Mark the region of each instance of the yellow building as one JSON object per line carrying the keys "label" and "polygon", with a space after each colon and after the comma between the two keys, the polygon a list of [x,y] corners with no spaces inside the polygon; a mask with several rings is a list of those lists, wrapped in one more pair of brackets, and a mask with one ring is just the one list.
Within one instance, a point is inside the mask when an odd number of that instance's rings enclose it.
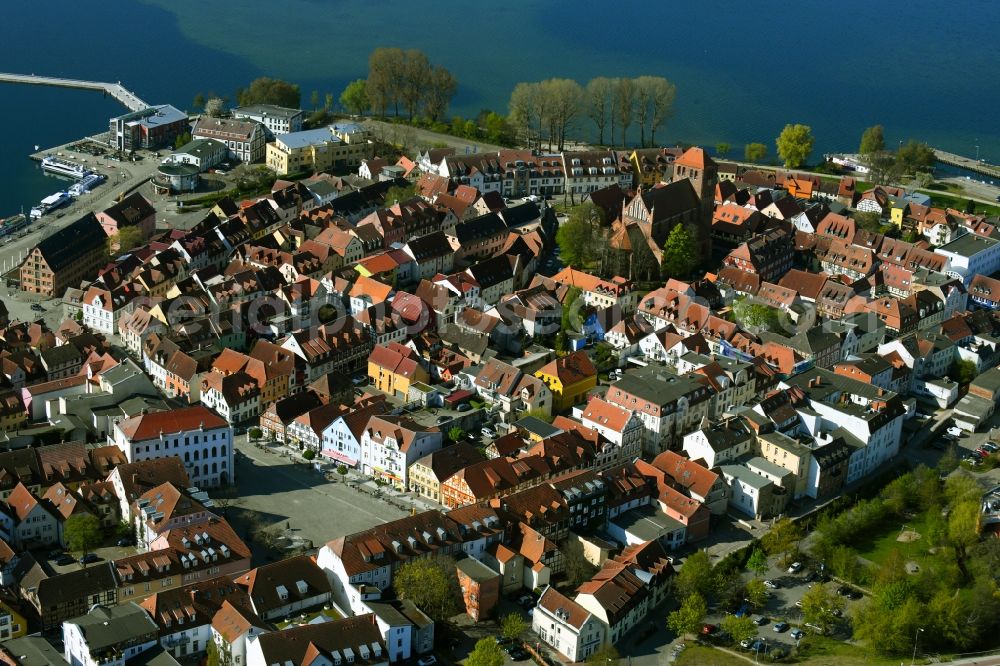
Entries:
{"label": "yellow building", "polygon": [[891,203],[890,214],[890,220],[892,224],[898,228],[901,228],[904,219],[908,213],[909,203],[900,199],[896,199]]}
{"label": "yellow building", "polygon": [[27,635],[27,622],[24,616],[20,612],[15,602],[5,596],[0,596],[0,642],[22,637]]}
{"label": "yellow building", "polygon": [[670,165],[674,156],[665,149],[655,148],[633,150],[629,157],[633,172],[633,186],[651,187],[662,181],[666,180],[669,174]]}
{"label": "yellow building", "polygon": [[581,350],[555,360],[544,366],[535,373],[536,377],[543,381],[553,394],[553,411],[563,411],[579,403],[584,402],[589,391],[595,388],[597,384],[597,370],[585,352]]}
{"label": "yellow building", "polygon": [[27,421],[27,412],[22,401],[16,393],[11,392],[0,396],[0,431],[13,431],[23,426]]}
{"label": "yellow building", "polygon": [[359,166],[362,159],[369,157],[370,145],[367,133],[358,125],[333,125],[322,128],[278,135],[273,142],[266,144],[265,164],[279,175],[336,169],[347,169]]}
{"label": "yellow building", "polygon": [[430,378],[427,372],[420,364],[416,357],[416,353],[410,348],[395,342],[390,342],[387,346],[379,345],[374,348],[369,356],[368,365],[368,374],[376,388],[384,393],[407,399],[410,387],[417,382],[429,382]]}

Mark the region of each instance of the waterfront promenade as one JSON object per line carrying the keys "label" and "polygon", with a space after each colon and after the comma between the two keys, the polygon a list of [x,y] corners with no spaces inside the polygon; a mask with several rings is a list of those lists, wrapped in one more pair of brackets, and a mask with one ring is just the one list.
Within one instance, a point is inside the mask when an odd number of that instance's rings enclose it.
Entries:
{"label": "waterfront promenade", "polygon": [[941,163],[957,167],[992,178],[1000,178],[1000,166],[996,166],[988,163],[937,149],[933,149],[936,160]]}
{"label": "waterfront promenade", "polygon": [[41,76],[6,73],[0,73],[0,82],[29,84],[102,91],[116,100],[132,111],[140,111],[150,106],[135,94],[127,89],[119,82],[113,83]]}

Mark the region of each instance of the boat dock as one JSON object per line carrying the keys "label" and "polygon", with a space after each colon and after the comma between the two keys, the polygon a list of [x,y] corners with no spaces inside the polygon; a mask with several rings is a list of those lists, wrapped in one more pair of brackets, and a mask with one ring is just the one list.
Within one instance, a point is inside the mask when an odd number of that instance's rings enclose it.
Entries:
{"label": "boat dock", "polygon": [[993,178],[1000,178],[1000,166],[993,165],[980,160],[976,160],[972,158],[965,157],[935,148],[933,150],[936,160],[941,163],[959,168]]}
{"label": "boat dock", "polygon": [[131,111],[140,111],[150,106],[135,94],[124,87],[120,82],[113,83],[81,80],[55,77],[37,76],[33,74],[26,75],[9,73],[0,73],[0,82],[29,84],[102,91],[122,104]]}

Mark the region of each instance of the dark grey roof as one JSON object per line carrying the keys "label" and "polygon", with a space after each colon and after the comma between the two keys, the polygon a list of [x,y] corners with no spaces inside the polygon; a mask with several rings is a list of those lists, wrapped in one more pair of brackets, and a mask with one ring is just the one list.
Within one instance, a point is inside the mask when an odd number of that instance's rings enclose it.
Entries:
{"label": "dark grey roof", "polygon": [[447,255],[453,252],[451,245],[443,231],[437,231],[411,239],[407,244],[410,252],[417,262]]}
{"label": "dark grey roof", "polygon": [[498,213],[489,213],[456,225],[455,232],[456,237],[463,246],[503,233],[507,230],[507,225]]}
{"label": "dark grey roof", "polygon": [[506,255],[501,255],[479,262],[469,267],[468,271],[480,285],[481,289],[486,289],[502,282],[513,279],[513,270],[509,260]]}
{"label": "dark grey roof", "polygon": [[91,212],[39,242],[37,247],[51,270],[58,271],[70,264],[75,260],[99,247],[103,248],[108,238],[93,212]]}
{"label": "dark grey roof", "polygon": [[133,226],[150,216],[155,215],[155,211],[151,204],[139,192],[134,192],[121,201],[106,209],[103,212],[116,221],[119,227],[124,227]]}
{"label": "dark grey roof", "polygon": [[3,649],[12,656],[19,666],[69,666],[60,652],[50,643],[45,639],[39,636],[26,636],[8,640],[3,643]]}
{"label": "dark grey roof", "polygon": [[86,614],[66,622],[78,626],[91,653],[107,647],[129,642],[149,634],[157,635],[158,626],[144,609],[133,602],[122,605],[112,606],[96,605]]}
{"label": "dark grey roof", "polygon": [[541,217],[541,212],[537,204],[533,202],[525,202],[518,205],[504,209],[499,212],[509,227],[515,227],[533,222],[537,220]]}

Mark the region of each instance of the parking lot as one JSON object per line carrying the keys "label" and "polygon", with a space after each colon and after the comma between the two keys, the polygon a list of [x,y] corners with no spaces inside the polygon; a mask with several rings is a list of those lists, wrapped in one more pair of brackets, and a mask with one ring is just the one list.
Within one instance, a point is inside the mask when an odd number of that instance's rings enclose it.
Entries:
{"label": "parking lot", "polygon": [[[787,649],[794,647],[801,641],[807,641],[815,632],[804,624],[803,613],[797,605],[812,585],[825,584],[833,591],[841,590],[846,594],[838,594],[844,601],[842,624],[829,635],[834,638],[847,638],[850,632],[846,630],[846,625],[855,605],[862,603],[863,596],[860,591],[830,580],[824,584],[820,579],[818,569],[806,564],[796,573],[789,572],[788,568],[780,565],[778,558],[770,558],[770,566],[763,579],[769,583],[769,597],[764,607],[740,609],[753,617],[758,627],[756,639],[750,639],[745,646],[732,645],[724,641],[720,643],[732,649],[754,653],[757,647],[763,652],[779,647]],[[727,613],[721,609],[707,616],[706,624],[720,625]],[[752,574],[746,573],[743,579],[750,580]],[[849,589],[853,596],[845,596]],[[757,638],[761,641],[755,644]]]}

